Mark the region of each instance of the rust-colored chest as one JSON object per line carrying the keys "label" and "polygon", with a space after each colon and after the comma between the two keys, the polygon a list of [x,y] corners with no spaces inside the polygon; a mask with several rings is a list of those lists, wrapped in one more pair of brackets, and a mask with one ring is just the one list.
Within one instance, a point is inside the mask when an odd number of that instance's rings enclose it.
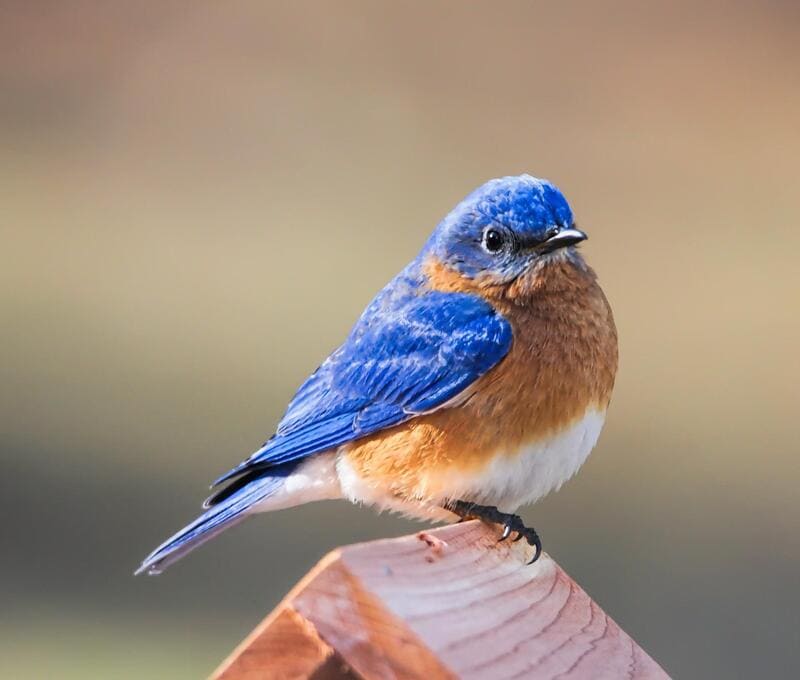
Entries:
{"label": "rust-colored chest", "polygon": [[[611,310],[593,271],[581,262],[579,266],[567,260],[553,262],[505,287],[487,285],[483,282],[466,282],[460,277],[454,282],[448,272],[434,271],[431,280],[434,286],[452,290],[470,285],[476,287],[473,291],[488,300],[513,325],[514,341],[507,358],[473,385],[460,410],[466,422],[485,419],[512,450],[515,444],[525,444],[554,434],[583,417],[588,409],[605,411],[609,403],[617,368],[617,335]],[[442,412],[442,417],[455,416]]]}

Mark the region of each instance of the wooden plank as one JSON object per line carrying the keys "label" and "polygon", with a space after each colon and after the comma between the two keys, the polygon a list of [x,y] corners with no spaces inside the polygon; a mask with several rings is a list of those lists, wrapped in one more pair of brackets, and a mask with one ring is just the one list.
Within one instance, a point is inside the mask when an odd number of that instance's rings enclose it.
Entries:
{"label": "wooden plank", "polygon": [[327,677],[376,679],[391,678],[558,678],[564,680],[606,678],[659,679],[669,677],[546,553],[533,565],[526,565],[531,550],[522,543],[497,542],[498,531],[479,522],[467,522],[409,536],[344,547],[328,555],[248,638],[214,676],[226,680],[261,678],[319,678],[323,668]]}
{"label": "wooden plank", "polygon": [[217,673],[218,678],[237,678],[241,680],[257,680],[264,677],[264,668],[270,668],[286,678],[305,678],[313,676],[334,656],[335,650],[320,639],[311,625],[298,614],[289,608],[284,608],[276,613],[264,627],[260,628],[248,637],[223,665]]}

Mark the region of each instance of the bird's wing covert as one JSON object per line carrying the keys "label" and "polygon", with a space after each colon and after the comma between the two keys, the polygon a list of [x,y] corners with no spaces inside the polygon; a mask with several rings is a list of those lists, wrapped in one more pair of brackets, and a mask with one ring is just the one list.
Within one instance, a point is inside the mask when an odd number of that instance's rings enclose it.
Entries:
{"label": "bird's wing covert", "polygon": [[219,479],[218,483],[257,468],[264,468],[298,459],[333,448],[441,407],[493,367],[507,354],[512,342],[511,325],[485,301],[471,294],[430,291],[390,305],[371,305],[353,329],[348,338],[303,384],[291,402],[274,436],[245,461]]}

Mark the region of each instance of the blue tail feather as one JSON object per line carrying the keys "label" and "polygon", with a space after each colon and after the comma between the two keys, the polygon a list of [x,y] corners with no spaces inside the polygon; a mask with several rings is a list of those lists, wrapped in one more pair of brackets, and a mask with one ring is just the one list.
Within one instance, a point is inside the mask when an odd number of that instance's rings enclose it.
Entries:
{"label": "blue tail feather", "polygon": [[286,477],[295,469],[296,463],[277,466],[263,471],[261,475],[254,478],[214,505],[195,520],[168,539],[151,553],[142,563],[135,573],[157,574],[203,543],[247,517],[247,511],[253,506],[271,495],[282,486]]}

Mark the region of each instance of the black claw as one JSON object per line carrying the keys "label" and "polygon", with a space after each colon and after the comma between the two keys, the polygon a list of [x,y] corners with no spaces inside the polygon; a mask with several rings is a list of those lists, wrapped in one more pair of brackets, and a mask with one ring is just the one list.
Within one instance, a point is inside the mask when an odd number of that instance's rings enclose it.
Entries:
{"label": "black claw", "polygon": [[541,555],[542,551],[542,544],[540,539],[537,534],[533,531],[533,535],[528,538],[528,543],[534,547],[534,555],[528,563],[530,565],[537,561]]}
{"label": "black claw", "polygon": [[456,500],[445,507],[461,517],[461,521],[475,518],[488,522],[502,525],[503,529],[498,542],[506,540],[513,531],[517,534],[512,540],[516,542],[525,539],[530,546],[534,548],[534,555],[528,564],[532,564],[538,560],[542,553],[542,542],[535,529],[525,526],[521,518],[517,515],[501,512],[496,506],[485,506],[466,501]]}

